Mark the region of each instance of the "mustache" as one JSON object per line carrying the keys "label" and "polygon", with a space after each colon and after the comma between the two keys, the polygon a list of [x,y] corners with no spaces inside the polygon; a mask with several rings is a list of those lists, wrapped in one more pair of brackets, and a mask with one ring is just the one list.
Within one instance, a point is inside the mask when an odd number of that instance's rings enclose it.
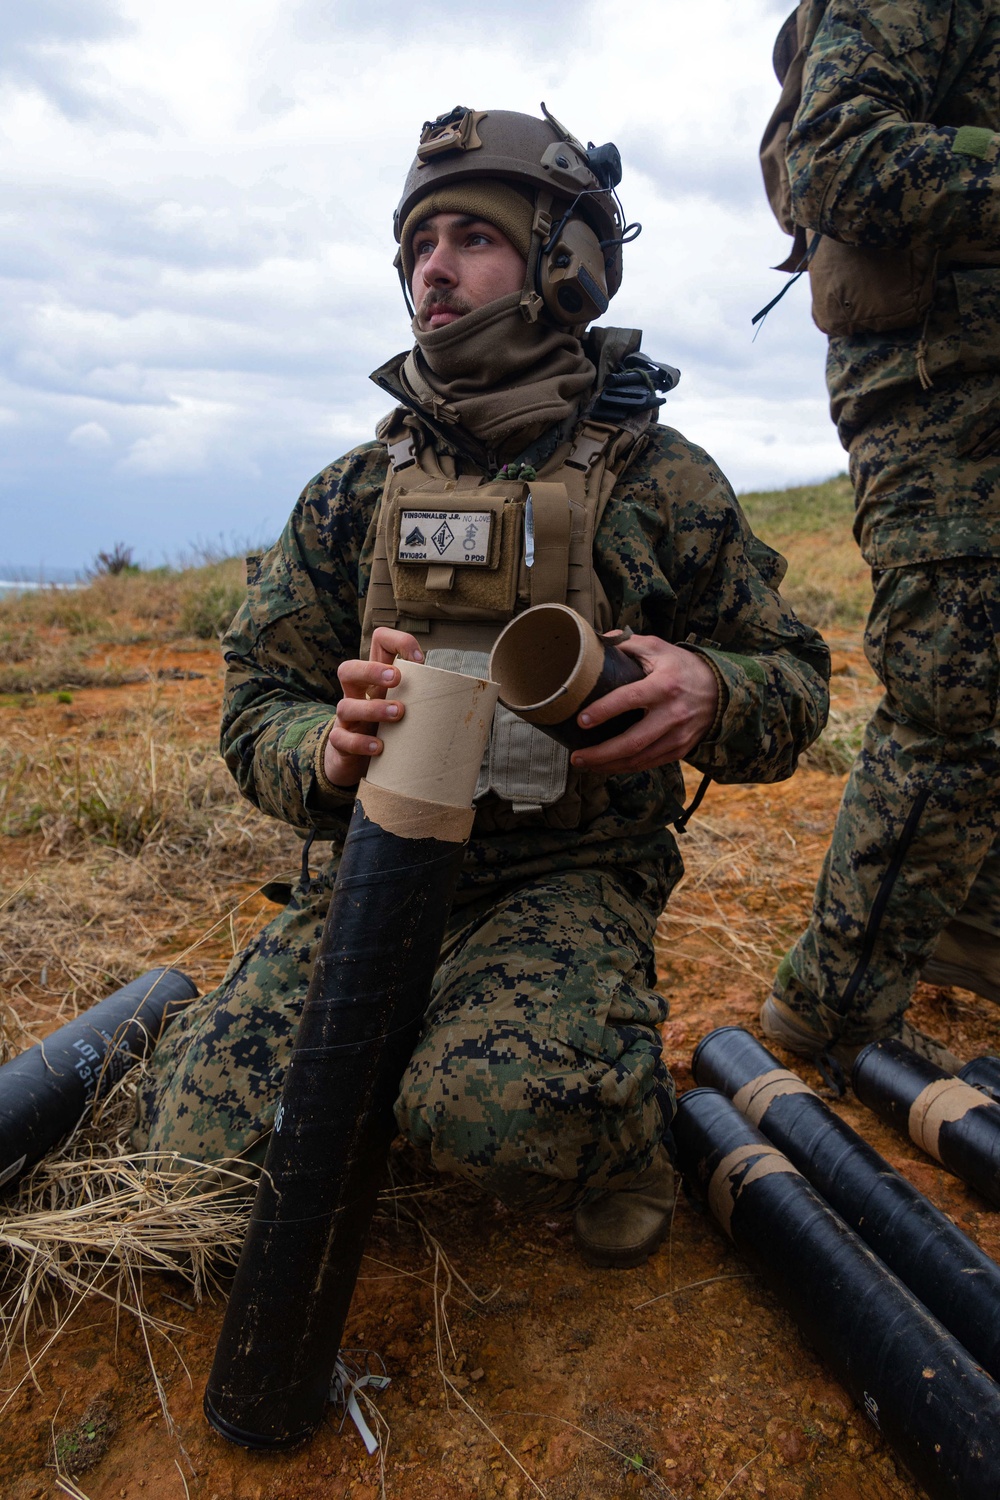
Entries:
{"label": "mustache", "polygon": [[417,309],[417,316],[422,319],[428,317],[432,312],[445,309],[453,311],[460,315],[464,315],[474,310],[473,305],[460,295],[447,289],[437,290],[427,290]]}

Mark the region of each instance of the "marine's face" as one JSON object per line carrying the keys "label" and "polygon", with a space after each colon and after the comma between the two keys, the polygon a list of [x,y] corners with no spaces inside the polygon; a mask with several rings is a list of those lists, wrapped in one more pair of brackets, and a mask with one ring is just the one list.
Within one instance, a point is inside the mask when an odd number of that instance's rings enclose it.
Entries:
{"label": "marine's face", "polygon": [[526,261],[501,231],[487,221],[453,213],[438,213],[420,223],[411,237],[414,268],[411,288],[418,328],[425,332],[446,326],[467,313],[521,289],[526,273]]}

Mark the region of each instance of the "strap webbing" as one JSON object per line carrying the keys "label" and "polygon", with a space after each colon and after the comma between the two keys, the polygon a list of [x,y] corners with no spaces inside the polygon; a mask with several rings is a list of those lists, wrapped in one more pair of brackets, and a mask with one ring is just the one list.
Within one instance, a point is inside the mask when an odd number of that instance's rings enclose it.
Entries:
{"label": "strap webbing", "polygon": [[534,560],[530,572],[530,594],[532,606],[543,603],[562,603],[566,600],[569,558],[571,515],[566,487],[559,483],[532,481],[530,486],[534,539]]}

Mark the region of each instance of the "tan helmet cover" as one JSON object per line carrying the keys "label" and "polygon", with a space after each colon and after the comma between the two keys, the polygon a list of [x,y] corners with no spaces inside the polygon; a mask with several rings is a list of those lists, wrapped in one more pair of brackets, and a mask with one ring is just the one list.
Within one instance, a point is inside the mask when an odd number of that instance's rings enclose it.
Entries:
{"label": "tan helmet cover", "polygon": [[621,240],[624,226],[617,200],[596,175],[584,147],[542,105],[544,119],[509,111],[474,111],[460,107],[423,126],[415,160],[408,173],[401,198],[394,215],[394,234],[397,241],[414,208],[437,189],[468,179],[499,178],[528,189],[537,203],[539,192],[550,194],[556,220],[541,220],[537,210],[535,230],[543,240],[575,198],[574,213],[593,229],[602,246],[607,293],[610,297],[620,288],[622,269]]}

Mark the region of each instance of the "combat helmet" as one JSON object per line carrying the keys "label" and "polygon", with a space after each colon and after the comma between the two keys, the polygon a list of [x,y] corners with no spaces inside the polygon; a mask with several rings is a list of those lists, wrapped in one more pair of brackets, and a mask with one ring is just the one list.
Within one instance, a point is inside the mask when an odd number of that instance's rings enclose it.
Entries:
{"label": "combat helmet", "polygon": [[[622,174],[620,154],[614,144],[584,146],[541,104],[543,119],[512,111],[478,111],[460,106],[423,125],[417,151],[394,215],[394,235],[398,244],[411,211],[434,191],[468,179],[501,179],[529,193],[535,205],[522,307],[526,316],[535,320],[543,311],[561,327],[580,327],[604,312],[622,280],[622,245],[639,233],[640,225],[627,226],[615,191]],[[409,293],[400,253],[395,257],[405,295]]]}

